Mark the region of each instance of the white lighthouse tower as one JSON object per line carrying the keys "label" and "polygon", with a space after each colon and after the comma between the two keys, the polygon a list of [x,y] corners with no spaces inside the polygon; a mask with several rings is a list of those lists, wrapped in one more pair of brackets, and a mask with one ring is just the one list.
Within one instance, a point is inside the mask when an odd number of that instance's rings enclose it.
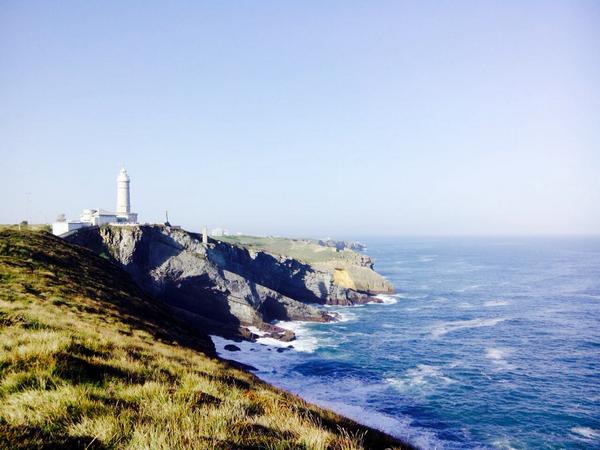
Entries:
{"label": "white lighthouse tower", "polygon": [[116,216],[128,216],[130,213],[130,179],[125,168],[122,168],[119,173],[117,179],[117,197]]}
{"label": "white lighthouse tower", "polygon": [[122,168],[117,177],[117,197],[116,214],[117,222],[122,222],[137,223],[137,214],[131,213],[130,196],[130,179],[125,168]]}

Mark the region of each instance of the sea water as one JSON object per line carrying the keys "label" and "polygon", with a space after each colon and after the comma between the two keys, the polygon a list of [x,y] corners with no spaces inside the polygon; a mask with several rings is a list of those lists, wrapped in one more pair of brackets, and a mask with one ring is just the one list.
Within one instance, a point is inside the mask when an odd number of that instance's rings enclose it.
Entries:
{"label": "sea water", "polygon": [[375,259],[375,269],[394,284],[398,294],[382,297],[385,303],[343,308],[327,308],[342,315],[342,321],[329,324],[283,323],[299,335],[293,350],[276,341],[237,344],[242,352],[224,352],[225,339],[213,338],[221,356],[255,365],[259,377],[312,401],[425,448],[469,449],[474,448],[600,448],[600,238],[440,238],[366,239],[367,253]]}

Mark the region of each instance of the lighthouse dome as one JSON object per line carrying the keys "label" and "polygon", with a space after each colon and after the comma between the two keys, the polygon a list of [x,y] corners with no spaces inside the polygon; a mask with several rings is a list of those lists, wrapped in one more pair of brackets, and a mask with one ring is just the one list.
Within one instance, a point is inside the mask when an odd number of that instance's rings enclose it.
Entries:
{"label": "lighthouse dome", "polygon": [[117,179],[117,181],[130,181],[128,174],[125,168],[122,168],[119,173]]}

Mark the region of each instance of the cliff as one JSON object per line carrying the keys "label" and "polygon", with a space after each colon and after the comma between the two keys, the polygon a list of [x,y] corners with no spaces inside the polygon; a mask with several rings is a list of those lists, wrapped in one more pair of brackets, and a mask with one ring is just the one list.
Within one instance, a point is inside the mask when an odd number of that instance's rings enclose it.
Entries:
{"label": "cliff", "polygon": [[387,281],[373,271],[373,263],[367,256],[345,249],[341,251],[312,242],[278,239],[269,243],[262,238],[212,239],[204,246],[200,235],[175,228],[158,225],[138,225],[134,226],[106,226],[82,229],[65,238],[69,242],[84,246],[119,263],[143,289],[172,307],[190,322],[199,324],[213,332],[252,337],[247,326],[255,326],[279,339],[293,339],[292,333],[268,324],[274,320],[330,321],[335,318],[312,304],[329,304],[348,305],[373,301],[372,294],[392,292],[393,288]]}
{"label": "cliff", "polygon": [[373,301],[372,295],[394,293],[394,288],[387,280],[373,270],[374,264],[370,257],[352,250],[365,248],[362,244],[342,241],[294,239],[275,237],[226,236],[219,239],[226,242],[244,247],[252,251],[260,251],[284,258],[302,262],[318,273],[325,274],[329,288],[319,301],[323,301],[328,304],[339,304],[343,305]]}
{"label": "cliff", "polygon": [[182,322],[158,301],[141,290],[119,264],[47,233],[0,229],[0,449],[148,449],[243,449],[268,448],[313,449],[407,448],[393,438],[305,402],[299,398],[261,382],[254,376],[215,357],[211,341],[205,333]]}

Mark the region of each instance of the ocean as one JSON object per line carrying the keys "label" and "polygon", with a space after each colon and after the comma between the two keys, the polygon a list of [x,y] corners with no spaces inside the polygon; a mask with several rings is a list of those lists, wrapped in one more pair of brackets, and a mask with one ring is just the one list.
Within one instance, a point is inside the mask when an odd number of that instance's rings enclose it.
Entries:
{"label": "ocean", "polygon": [[368,246],[364,252],[375,259],[375,269],[394,284],[398,294],[383,297],[385,304],[326,308],[341,314],[342,321],[328,324],[282,323],[298,334],[293,351],[274,341],[236,343],[243,351],[231,352],[222,349],[229,341],[213,337],[220,355],[256,366],[258,377],[312,401],[408,441],[424,449],[473,449],[477,448],[558,449],[600,448],[600,238],[580,237],[545,238],[383,238],[362,239]]}

